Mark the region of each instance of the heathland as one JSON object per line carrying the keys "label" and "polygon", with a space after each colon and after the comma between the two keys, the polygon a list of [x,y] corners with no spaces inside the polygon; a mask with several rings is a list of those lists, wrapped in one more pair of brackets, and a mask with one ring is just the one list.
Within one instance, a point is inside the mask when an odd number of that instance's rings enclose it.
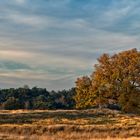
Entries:
{"label": "heathland", "polygon": [[21,88],[0,89],[0,136],[2,140],[13,140],[17,139],[32,140],[69,140],[108,139],[140,139],[140,52],[135,49],[130,50],[118,53],[111,56],[107,54],[103,54],[98,60],[98,64],[95,65],[95,68],[91,76],[85,76],[77,78],[75,87],[69,90],[55,91],[48,92],[46,88],[40,88],[36,87],[30,88],[27,85]]}
{"label": "heathland", "polygon": [[14,110],[10,111],[2,110],[0,112],[0,134],[1,140],[13,140],[17,139],[32,140],[78,140],[76,139],[83,140],[110,139],[114,140],[115,139],[130,139],[135,140],[140,139],[140,116],[132,114],[125,114],[120,111],[111,110],[107,109],[90,109],[86,110],[36,110],[32,111],[26,110]]}

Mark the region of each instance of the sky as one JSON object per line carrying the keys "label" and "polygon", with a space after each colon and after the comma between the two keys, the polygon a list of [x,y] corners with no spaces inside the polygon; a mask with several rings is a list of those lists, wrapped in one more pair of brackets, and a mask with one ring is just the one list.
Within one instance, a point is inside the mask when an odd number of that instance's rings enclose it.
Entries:
{"label": "sky", "polygon": [[0,88],[20,87],[24,85],[43,87],[49,90],[57,90],[68,89],[74,86],[76,78],[85,75],[89,75],[92,73],[94,64],[97,63],[97,59],[101,54],[106,53],[111,54],[134,48],[140,49],[140,0],[0,0]]}

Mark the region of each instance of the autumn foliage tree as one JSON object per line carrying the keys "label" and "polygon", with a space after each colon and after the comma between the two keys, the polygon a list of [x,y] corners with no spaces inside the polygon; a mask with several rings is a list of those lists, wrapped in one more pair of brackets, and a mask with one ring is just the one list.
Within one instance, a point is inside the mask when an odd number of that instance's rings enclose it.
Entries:
{"label": "autumn foliage tree", "polygon": [[[86,95],[90,97],[95,100],[91,100],[91,105],[98,104],[98,105],[105,104],[109,103],[110,100],[114,100],[116,103],[120,105],[122,109],[126,112],[140,112],[140,53],[135,49],[131,49],[133,50],[124,51],[122,52],[111,56],[107,54],[103,54],[98,60],[98,64],[95,65],[95,70],[92,74],[90,80],[91,78],[91,84],[89,88],[90,93],[89,91]],[[85,93],[81,93],[81,95],[79,96],[81,96]]]}
{"label": "autumn foliage tree", "polygon": [[76,104],[76,108],[84,108],[90,106],[90,96],[89,96],[91,85],[91,79],[89,77],[85,76],[81,78],[79,78],[77,79],[76,84],[76,94],[75,98]]}

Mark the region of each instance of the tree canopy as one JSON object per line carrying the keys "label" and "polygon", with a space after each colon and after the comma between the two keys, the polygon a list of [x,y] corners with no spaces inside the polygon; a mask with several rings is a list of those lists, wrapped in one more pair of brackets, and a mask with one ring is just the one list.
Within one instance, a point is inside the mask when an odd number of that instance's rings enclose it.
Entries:
{"label": "tree canopy", "polygon": [[[86,95],[85,92],[85,87],[82,85],[86,85],[87,81],[83,78],[79,79],[77,79],[76,84],[76,89],[77,93],[75,97],[76,101],[77,107],[80,108],[79,106],[83,107],[87,107],[87,103],[91,105],[91,106],[98,105],[108,104],[112,100],[116,103],[121,106],[122,110],[126,112],[140,112],[140,53],[135,49],[131,49],[133,50],[124,51],[117,54],[115,54],[111,56],[108,54],[103,54],[98,60],[98,64],[95,65],[95,69],[91,76],[87,78],[90,82],[90,83],[86,88]],[[81,106],[81,98],[86,99],[84,105]]]}

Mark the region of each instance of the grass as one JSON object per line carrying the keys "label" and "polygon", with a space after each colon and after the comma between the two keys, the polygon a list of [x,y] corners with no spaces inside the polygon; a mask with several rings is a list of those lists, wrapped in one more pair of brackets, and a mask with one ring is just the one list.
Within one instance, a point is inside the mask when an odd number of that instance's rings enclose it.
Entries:
{"label": "grass", "polygon": [[39,110],[29,111],[25,110],[9,111],[0,111],[0,140],[4,139],[11,140],[17,139],[44,140],[81,140],[106,139],[110,140],[112,139],[116,140],[125,139],[140,139],[140,116],[132,114],[123,114],[122,112],[105,109],[100,110],[96,109],[89,110],[56,110],[52,111],[48,110]]}

